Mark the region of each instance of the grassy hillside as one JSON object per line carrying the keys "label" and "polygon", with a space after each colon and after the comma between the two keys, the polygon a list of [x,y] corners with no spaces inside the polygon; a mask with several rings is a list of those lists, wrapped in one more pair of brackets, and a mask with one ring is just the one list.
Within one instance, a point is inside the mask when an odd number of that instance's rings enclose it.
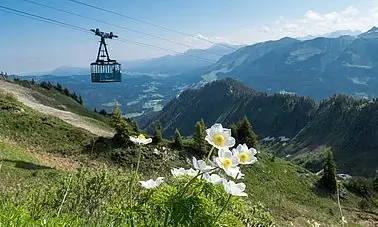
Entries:
{"label": "grassy hillside", "polygon": [[[87,108],[80,104],[69,96],[66,95],[58,91],[54,86],[50,87],[42,87],[37,84],[32,84],[32,82],[24,80],[26,81],[16,81],[14,82],[23,86],[31,89],[37,92],[32,93],[32,95],[37,101],[44,105],[78,114],[85,120],[96,124],[109,130],[109,126],[108,124],[109,118],[106,117],[87,109]],[[95,119],[96,121],[92,120]]]}
{"label": "grassy hillside", "polygon": [[[69,125],[54,117],[49,117],[34,111],[18,102],[12,95],[0,94],[0,124],[2,128],[0,138],[7,138],[0,141],[0,178],[5,180],[0,181],[0,224],[11,225],[41,226],[45,224],[55,226],[71,225],[75,226],[96,225],[100,226],[121,225],[129,212],[128,201],[130,178],[130,168],[135,167],[138,148],[129,144],[118,144],[115,139],[99,139],[87,132]],[[335,198],[319,196],[314,187],[318,177],[295,164],[271,156],[266,149],[262,149],[258,156],[259,162],[244,169],[248,198],[232,200],[231,209],[226,209],[225,223],[231,223],[242,215],[246,215],[262,226],[269,226],[273,219],[280,226],[289,226],[291,222],[295,226],[312,226],[309,222],[324,223],[325,226],[338,225],[340,218]],[[183,151],[177,151],[168,147],[169,143],[165,141],[162,145],[147,145],[142,150],[142,158],[139,178],[144,180],[159,176],[169,177],[171,167],[187,167],[191,165],[187,160],[194,154],[192,148],[187,146]],[[138,186],[137,190],[142,200],[135,215],[162,222],[162,217],[153,216],[158,214],[150,211],[151,206],[160,211],[168,196],[174,188],[165,186],[153,193],[155,199],[142,202],[149,194]],[[360,211],[358,204],[361,198],[345,190],[341,202],[345,216],[349,223],[361,223],[365,221],[378,221],[375,208],[368,213]],[[54,162],[59,162],[59,159],[46,160],[42,152],[51,152],[58,157],[62,154],[68,154],[67,159],[72,162],[78,162],[77,157],[84,154],[90,159],[96,158],[98,165],[88,170],[67,169],[55,167]],[[218,212],[225,200],[222,192],[215,190],[218,199],[200,197],[202,215],[190,216],[195,219]],[[88,166],[86,162],[81,162],[82,167]],[[194,195],[202,191],[193,191]],[[188,215],[187,211],[179,215]],[[141,223],[135,226],[147,226]],[[104,170],[103,165],[108,166]]]}
{"label": "grassy hillside", "polygon": [[[112,168],[105,170],[93,169],[88,172],[82,171],[74,175],[68,172],[40,164],[39,160],[32,154],[19,147],[1,141],[0,146],[0,176],[4,179],[0,183],[0,194],[7,193],[0,201],[0,208],[1,212],[0,223],[9,220],[15,221],[18,214],[20,223],[36,224],[41,221],[37,216],[43,214],[48,222],[61,226],[65,223],[80,225],[87,223],[104,225],[113,217],[100,215],[96,212],[101,210],[115,209],[117,204],[114,199],[121,199],[122,192],[127,196],[128,172],[116,171]],[[259,154],[259,163],[243,169],[249,197],[245,200],[256,214],[261,213],[261,217],[256,218],[268,222],[271,213],[278,226],[288,226],[292,223],[296,226],[313,226],[309,223],[321,223],[325,226],[337,225],[340,217],[336,200],[329,197],[321,197],[315,193],[314,187],[317,177],[298,166],[271,156],[265,153]],[[75,194],[95,199],[95,194],[89,190],[99,190],[95,193],[102,196],[93,203],[103,201],[105,206],[97,207],[93,216],[86,216],[90,219],[73,219],[76,215],[73,211],[77,212],[81,211],[80,206],[85,206],[84,202],[75,202]],[[358,210],[358,203],[361,199],[347,191],[341,201],[345,217],[351,226],[360,226],[350,224],[364,221],[355,210]],[[61,218],[57,218],[56,214],[67,186],[72,179],[71,186],[73,191],[69,195]],[[378,216],[366,214],[364,218],[371,221]],[[89,183],[96,187],[92,189],[78,186]],[[44,196],[38,198],[37,194],[43,192]],[[151,178],[142,174],[141,179]],[[12,220],[9,212],[15,212]],[[111,197],[107,197],[109,193],[116,193]],[[66,209],[73,205],[72,211]],[[34,206],[38,206],[40,210],[33,209]],[[94,217],[100,218],[94,223]],[[46,204],[42,204],[43,201],[50,201]],[[19,206],[16,212],[14,205]],[[80,191],[74,192],[76,187]],[[38,219],[33,222],[33,217]],[[144,162],[142,169],[146,167]]]}
{"label": "grassy hillside", "polygon": [[94,136],[88,132],[82,129],[76,128],[55,117],[44,115],[37,112],[17,101],[15,97],[8,94],[0,93],[0,113],[1,137],[6,138],[19,143],[26,147],[30,146],[38,149],[40,148],[49,152],[68,153],[75,153],[80,152],[83,148],[93,140]]}

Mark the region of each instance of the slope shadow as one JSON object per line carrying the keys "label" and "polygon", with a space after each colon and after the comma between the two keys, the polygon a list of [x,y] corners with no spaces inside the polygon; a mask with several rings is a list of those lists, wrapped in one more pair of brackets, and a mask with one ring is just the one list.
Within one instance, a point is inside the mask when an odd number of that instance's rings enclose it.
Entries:
{"label": "slope shadow", "polygon": [[14,163],[16,168],[26,169],[27,170],[36,170],[51,169],[55,169],[47,166],[44,166],[36,164],[29,162],[22,161],[18,160],[2,159],[0,159],[0,163],[3,162]]}

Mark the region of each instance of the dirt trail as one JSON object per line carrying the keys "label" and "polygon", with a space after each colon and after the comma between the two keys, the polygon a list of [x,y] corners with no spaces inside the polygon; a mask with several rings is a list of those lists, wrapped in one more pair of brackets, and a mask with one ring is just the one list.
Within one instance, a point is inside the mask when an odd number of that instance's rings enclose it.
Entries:
{"label": "dirt trail", "polygon": [[[40,112],[44,114],[55,116],[68,123],[76,127],[82,128],[96,135],[106,137],[111,137],[115,134],[113,132],[105,130],[99,126],[88,122],[84,121],[82,117],[74,113],[62,110],[56,109],[52,107],[44,105],[34,98],[32,94],[38,93],[38,92],[28,88],[23,87],[19,85],[0,80],[0,91],[8,93],[13,93],[17,97],[19,101],[35,110]],[[39,93],[40,96],[43,95]]]}

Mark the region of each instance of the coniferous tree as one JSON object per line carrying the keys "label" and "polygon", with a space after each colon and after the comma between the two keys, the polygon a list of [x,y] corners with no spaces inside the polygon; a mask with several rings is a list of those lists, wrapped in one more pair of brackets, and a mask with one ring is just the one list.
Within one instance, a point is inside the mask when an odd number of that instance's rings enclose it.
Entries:
{"label": "coniferous tree", "polygon": [[78,97],[75,91],[74,93],[70,95],[72,99],[76,101],[77,103],[78,101]]}
{"label": "coniferous tree", "polygon": [[135,132],[139,132],[140,130],[137,122],[136,121],[132,121],[131,124],[132,127]]}
{"label": "coniferous tree", "polygon": [[70,96],[70,93],[68,89],[66,88],[64,88],[63,92],[66,96]]}
{"label": "coniferous tree", "polygon": [[155,126],[155,134],[153,138],[154,143],[158,144],[158,143],[162,142],[162,128],[160,122],[158,122]]}
{"label": "coniferous tree", "polygon": [[118,102],[115,100],[114,102],[112,115],[111,118],[111,126],[115,129],[117,134],[128,134],[128,127],[127,123],[123,117],[122,117]]}
{"label": "coniferous tree", "polygon": [[106,110],[105,109],[101,109],[103,110],[100,110],[99,114],[105,116],[107,116],[108,115]]}
{"label": "coniferous tree", "polygon": [[78,98],[78,103],[82,105],[83,105],[83,100],[81,95],[79,95]]}
{"label": "coniferous tree", "polygon": [[58,82],[56,88],[59,92],[63,93],[63,86],[59,83]]}
{"label": "coniferous tree", "polygon": [[205,134],[205,130],[203,126],[203,122],[202,124],[201,121],[198,121],[196,125],[196,132],[194,137],[195,141],[196,148],[201,151],[201,152],[205,154],[206,152],[206,145]]}
{"label": "coniferous tree", "polygon": [[336,173],[337,175],[336,169],[336,165],[334,159],[333,153],[331,149],[326,149],[327,154],[327,158],[323,169],[324,170],[323,175],[320,180],[320,186],[327,190],[327,191],[331,193],[335,193],[337,188]]}
{"label": "coniferous tree", "polygon": [[174,147],[179,150],[182,150],[183,146],[183,142],[182,137],[178,129],[176,127],[175,134]]}
{"label": "coniferous tree", "polygon": [[251,124],[246,116],[245,116],[239,124],[238,126],[237,133],[238,143],[243,144],[245,143],[248,147],[256,147],[257,143],[258,143],[258,139],[257,135],[253,132]]}

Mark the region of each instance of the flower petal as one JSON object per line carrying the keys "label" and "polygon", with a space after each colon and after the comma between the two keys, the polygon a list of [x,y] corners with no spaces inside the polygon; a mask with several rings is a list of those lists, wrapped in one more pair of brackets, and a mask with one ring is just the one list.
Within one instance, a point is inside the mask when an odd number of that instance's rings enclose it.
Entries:
{"label": "flower petal", "polygon": [[225,141],[225,146],[229,147],[233,147],[234,146],[236,142],[235,143],[235,138],[231,137]]}
{"label": "flower petal", "polygon": [[194,156],[192,160],[193,166],[195,169],[199,169],[199,165],[197,160]]}
{"label": "flower petal", "polygon": [[235,156],[231,156],[230,158],[232,162],[232,166],[237,166],[239,163],[239,158]]}

